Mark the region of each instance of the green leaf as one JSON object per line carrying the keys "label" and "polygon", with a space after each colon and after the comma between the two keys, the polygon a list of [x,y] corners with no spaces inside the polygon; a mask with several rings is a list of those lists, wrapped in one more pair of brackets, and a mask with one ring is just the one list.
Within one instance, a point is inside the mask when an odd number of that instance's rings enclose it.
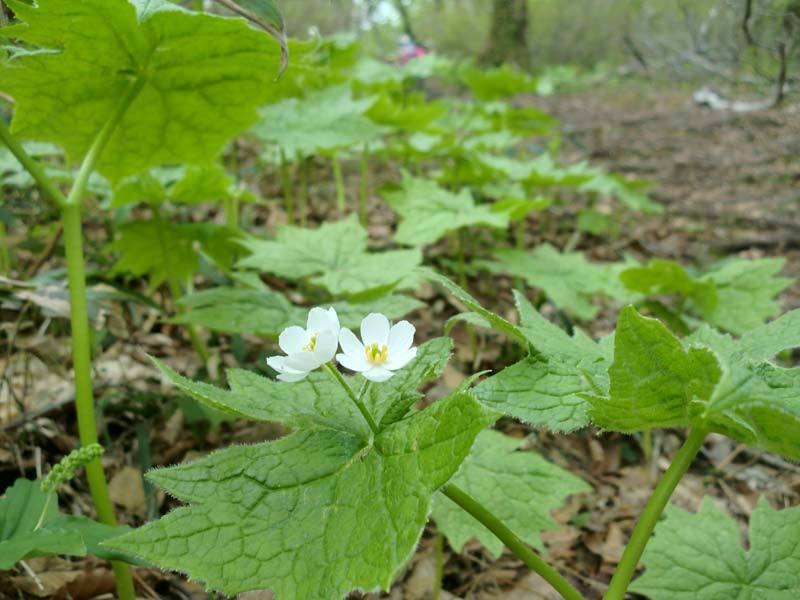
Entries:
{"label": "green leaf", "polygon": [[405,94],[401,103],[397,102],[389,95],[383,93],[365,114],[377,124],[394,128],[403,131],[418,131],[425,130],[434,121],[445,114],[449,107],[442,101],[429,101],[421,96],[413,94]]}
{"label": "green leaf", "polygon": [[[21,560],[38,556],[55,555],[85,556],[87,552],[103,558],[120,558],[120,554],[99,547],[100,542],[128,531],[128,527],[114,527],[95,522],[82,516],[68,516],[59,513],[55,498],[47,505],[47,494],[41,490],[39,482],[20,478],[15,481],[0,500],[0,569],[8,569]],[[39,529],[35,528],[46,505],[48,509]]]}
{"label": "green leaf", "polygon": [[173,281],[183,284],[196,273],[199,267],[198,254],[194,247],[195,241],[222,265],[229,265],[239,248],[236,242],[240,232],[233,229],[211,223],[176,223],[152,220],[154,221],[135,221],[123,224],[118,227],[119,238],[108,245],[107,249],[121,254],[113,268],[114,273],[128,273],[138,276],[148,276],[151,291],[165,281]]}
{"label": "green leaf", "polygon": [[590,405],[584,397],[588,394],[603,393],[609,386],[607,371],[611,361],[610,343],[597,344],[579,330],[572,336],[548,321],[520,294],[515,294],[521,322],[519,329],[528,341],[532,350],[530,355],[521,361],[482,381],[474,390],[475,396],[485,405],[527,423],[557,431],[571,431],[585,426],[589,423],[588,412]]}
{"label": "green leaf", "polygon": [[777,276],[786,261],[782,257],[752,260],[742,259],[730,259],[723,261],[707,272],[707,278],[715,283],[718,300],[714,307],[706,310],[699,306],[698,314],[713,325],[739,335],[762,324],[766,318],[775,315],[780,309],[774,298],[794,281],[791,279]]}
{"label": "green leaf", "polygon": [[421,261],[421,252],[416,249],[378,252],[367,252],[367,232],[358,222],[356,214],[346,219],[331,223],[326,223],[314,230],[291,226],[279,228],[275,241],[249,239],[242,243],[253,253],[239,262],[239,266],[273,274],[296,281],[310,276],[312,284],[324,287],[333,294],[355,295],[374,289],[396,285],[410,274]]}
{"label": "green leaf", "polygon": [[380,385],[371,385],[365,398],[365,403],[375,418],[383,425],[392,423],[406,414],[399,408],[405,405],[409,408],[417,400],[421,399],[422,395],[417,392],[418,388],[425,383],[438,378],[442,373],[452,354],[453,342],[450,338],[436,338],[418,347],[417,355],[411,363],[399,371],[390,379]]}
{"label": "green leaf", "polygon": [[673,506],[667,507],[666,518],[656,526],[655,534],[645,550],[642,561],[646,568],[644,574],[632,583],[631,591],[644,595],[653,600],[794,600],[800,593],[800,507],[773,510],[763,496],[751,515],[747,550],[743,546],[739,525],[721,510],[710,497],[705,497],[698,513],[692,514]]}
{"label": "green leaf", "polygon": [[[528,341],[518,328],[507,320],[483,307],[476,299],[449,279],[429,269],[421,268],[417,270],[417,274],[426,279],[442,286],[468,309],[485,320],[495,329],[505,334],[510,338],[525,347],[528,345]],[[467,320],[474,322],[474,317],[469,317]]]}
{"label": "green leaf", "polygon": [[692,275],[675,261],[653,259],[645,266],[638,266],[624,270],[619,278],[627,288],[648,295],[672,294],[688,300],[686,309],[713,325],[739,335],[762,324],[766,318],[775,314],[780,309],[773,298],[791,283],[791,279],[776,276],[784,264],[783,259],[729,259],[718,264],[704,274]]}
{"label": "green leaf", "polygon": [[146,83],[116,128],[98,164],[98,170],[113,181],[153,166],[172,163],[209,163],[217,157],[227,141],[257,120],[256,108],[271,97],[270,80],[279,60],[274,44],[264,35],[249,28],[243,20],[191,13],[163,0],[39,0],[34,6],[20,0],[10,0],[7,4],[23,23],[1,29],[0,34],[42,49],[38,51],[21,52],[0,66],[0,88],[16,100],[12,130],[19,138],[55,142],[66,150],[70,163],[83,158],[101,128],[107,123],[122,97],[136,78],[144,78]]}
{"label": "green leaf", "polygon": [[463,82],[470,88],[477,99],[483,101],[488,101],[507,98],[522,93],[535,93],[537,89],[537,80],[526,73],[513,69],[505,64],[500,67],[492,69],[485,69],[473,68],[465,71],[462,75]]}
{"label": "green leaf", "polygon": [[530,252],[512,249],[502,249],[495,252],[497,260],[485,264],[490,271],[497,273],[505,273],[523,278],[529,285],[542,289],[555,306],[563,309],[582,320],[591,320],[599,310],[592,302],[594,296],[608,296],[628,300],[630,296],[621,285],[617,285],[614,271],[615,265],[590,263],[580,252],[572,252],[562,253],[549,244],[542,244]]}
{"label": "green leaf", "polygon": [[[284,295],[265,287],[259,290],[227,287],[216,287],[184,296],[179,302],[187,311],[175,317],[173,323],[192,324],[227,333],[252,333],[275,339],[282,330],[289,326],[304,322],[308,309],[292,305]],[[383,313],[391,320],[399,319],[424,305],[410,296],[391,294],[358,302],[339,301],[330,303],[336,310],[343,327],[356,328],[364,317],[371,312]]]}
{"label": "green leaf", "polygon": [[405,171],[400,189],[383,191],[382,195],[389,205],[399,214],[401,221],[394,238],[397,243],[417,246],[435,243],[449,232],[468,226],[481,225],[502,229],[507,227],[509,219],[506,213],[496,212],[489,206],[476,204],[468,189],[464,188],[457,195],[438,186],[434,181],[414,177]]}
{"label": "green leaf", "polygon": [[312,93],[303,99],[291,98],[262,108],[260,121],[251,131],[263,141],[276,144],[289,156],[293,156],[298,152],[304,155],[345,148],[360,147],[380,137],[384,131],[363,114],[374,102],[376,98],[353,99],[350,84],[341,84]]}
{"label": "green leaf", "polygon": [[[356,435],[368,436],[368,430],[362,417],[340,385],[324,372],[313,372],[304,380],[290,384],[270,379],[246,370],[234,369],[227,371],[229,391],[205,383],[192,381],[176,373],[157,359],[152,359],[156,365],[176,387],[203,404],[226,414],[248,419],[280,422],[290,427],[308,430],[315,429],[337,429]],[[437,338],[419,346],[416,358],[394,374],[392,378],[380,385],[371,386],[365,402],[379,422],[385,412],[398,395],[414,394],[423,383],[440,374],[450,356],[453,341],[443,338]],[[349,377],[345,380],[357,394],[359,383],[356,377]]]}
{"label": "green leaf", "polygon": [[628,432],[660,427],[684,426],[703,410],[721,376],[720,366],[716,355],[707,348],[690,347],[687,351],[660,321],[640,316],[630,305],[620,312],[615,335],[614,360],[609,370],[610,389],[608,398],[592,398],[591,418],[594,423],[605,429]]}
{"label": "green leaf", "polygon": [[452,476],[468,453],[476,434],[492,420],[469,395],[457,393],[384,429],[370,444],[361,437],[337,431],[298,432],[280,440],[258,445],[232,447],[195,462],[150,473],[150,478],[172,494],[192,503],[109,544],[206,582],[208,586],[231,594],[268,587],[282,600],[313,598],[341,598],[354,589],[389,589],[394,577],[413,551],[429,515],[432,494]]}
{"label": "green leaf", "polygon": [[643,318],[630,307],[622,312],[618,321],[613,364],[609,371],[611,382],[609,394],[586,395],[592,406],[591,417],[600,427],[627,432],[657,427],[679,426],[699,428],[724,434],[741,442],[794,459],[800,458],[800,368],[783,369],[767,361],[776,353],[795,346],[800,340],[800,319],[794,311],[770,324],[753,331],[738,341],[705,327],[686,339],[684,345],[656,320]]}
{"label": "green leaf", "polygon": [[[585,482],[533,452],[519,451],[520,442],[495,430],[485,430],[479,434],[472,450],[452,482],[485,506],[491,506],[491,511],[524,541],[537,548],[544,549],[539,534],[543,531],[558,529],[558,525],[551,515],[551,511],[561,506],[567,496],[591,490]],[[497,537],[463,510],[441,494],[434,498],[433,516],[439,529],[448,539],[453,548],[460,551],[469,540],[476,539],[496,558],[501,555],[503,544]]]}

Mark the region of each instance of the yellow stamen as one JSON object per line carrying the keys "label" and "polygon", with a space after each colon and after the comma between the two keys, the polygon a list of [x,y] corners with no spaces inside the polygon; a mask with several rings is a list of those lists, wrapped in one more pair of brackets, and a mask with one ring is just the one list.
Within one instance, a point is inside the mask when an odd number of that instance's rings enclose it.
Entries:
{"label": "yellow stamen", "polygon": [[309,342],[303,349],[305,351],[309,352],[313,352],[315,348],[318,336],[318,334],[313,334],[315,335],[312,335]]}
{"label": "yellow stamen", "polygon": [[365,346],[365,352],[367,361],[374,365],[380,365],[385,363],[388,359],[388,348],[386,344],[383,344],[380,348],[376,342]]}

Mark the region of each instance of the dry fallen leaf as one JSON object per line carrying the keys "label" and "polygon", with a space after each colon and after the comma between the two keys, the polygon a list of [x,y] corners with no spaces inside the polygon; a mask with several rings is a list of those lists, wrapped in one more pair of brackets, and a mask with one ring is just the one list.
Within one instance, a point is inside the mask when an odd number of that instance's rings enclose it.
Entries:
{"label": "dry fallen leaf", "polygon": [[142,476],[141,472],[138,468],[130,466],[124,466],[113,476],[109,484],[109,493],[111,498],[114,503],[138,515],[143,515],[145,508],[145,497]]}

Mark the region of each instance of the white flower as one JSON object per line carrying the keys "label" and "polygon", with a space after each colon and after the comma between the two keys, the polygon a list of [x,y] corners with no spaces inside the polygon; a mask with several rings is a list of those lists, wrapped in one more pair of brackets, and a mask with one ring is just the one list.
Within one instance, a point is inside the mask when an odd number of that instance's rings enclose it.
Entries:
{"label": "white flower", "polygon": [[277,378],[283,381],[292,382],[302,380],[312,371],[333,359],[338,346],[338,335],[340,330],[339,319],[333,306],[326,310],[322,308],[316,307],[309,311],[306,328],[295,326],[288,327],[280,334],[278,342],[280,348],[287,356],[272,356],[267,358],[267,364],[279,373]]}
{"label": "white flower", "polygon": [[376,382],[384,381],[390,378],[394,371],[403,367],[417,355],[417,348],[412,346],[415,327],[407,321],[401,321],[390,327],[390,323],[386,316],[372,312],[361,321],[361,342],[350,329],[342,328],[339,334],[339,342],[343,351],[336,356],[338,362],[348,369],[362,373],[366,379]]}

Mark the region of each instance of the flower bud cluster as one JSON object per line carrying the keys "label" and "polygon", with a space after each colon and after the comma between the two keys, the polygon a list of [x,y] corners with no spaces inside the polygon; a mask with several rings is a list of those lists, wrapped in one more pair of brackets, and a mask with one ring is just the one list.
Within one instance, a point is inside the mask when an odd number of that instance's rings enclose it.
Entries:
{"label": "flower bud cluster", "polygon": [[49,493],[54,492],[61,484],[70,480],[74,477],[77,471],[92,461],[98,458],[103,454],[104,450],[99,444],[93,443],[72,451],[53,467],[46,477],[42,480],[41,487],[42,491]]}

